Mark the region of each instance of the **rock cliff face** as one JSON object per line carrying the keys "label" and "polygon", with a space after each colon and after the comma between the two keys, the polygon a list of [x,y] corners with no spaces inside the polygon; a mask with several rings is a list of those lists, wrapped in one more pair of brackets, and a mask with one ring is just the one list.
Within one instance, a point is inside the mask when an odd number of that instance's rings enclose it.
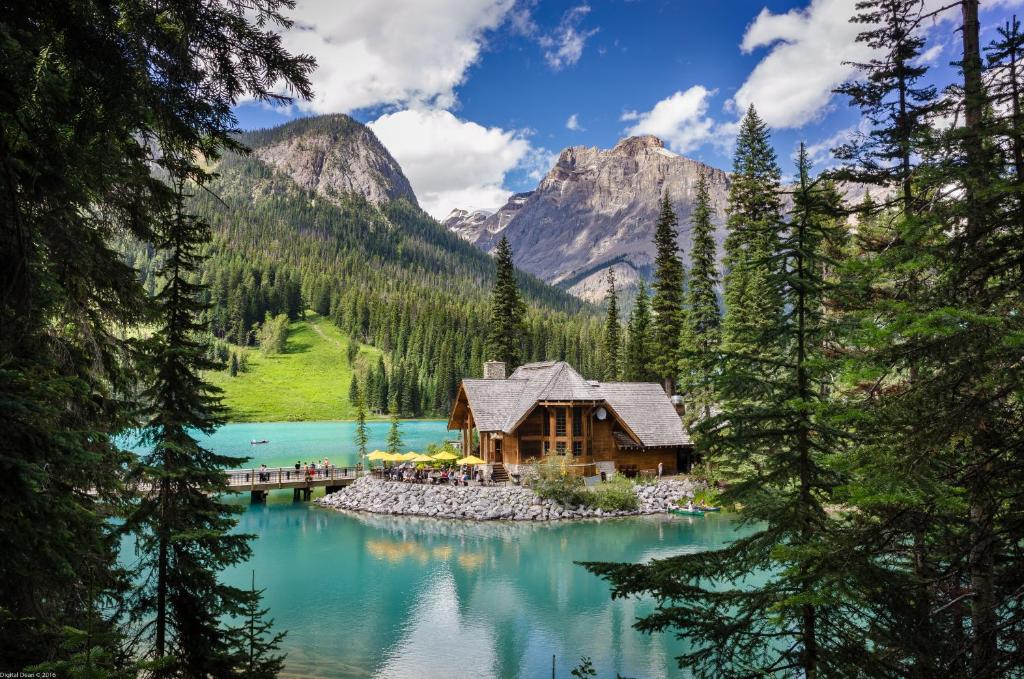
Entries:
{"label": "rock cliff face", "polygon": [[298,120],[266,132],[250,133],[245,139],[253,149],[254,155],[271,167],[289,176],[302,187],[334,201],[347,194],[358,194],[377,205],[403,197],[414,205],[418,203],[412,188],[397,162],[370,129],[345,115],[338,114]]}
{"label": "rock cliff face", "polygon": [[621,140],[611,151],[588,147],[573,147],[563,150],[555,165],[533,192],[514,195],[507,205],[493,215],[451,215],[444,224],[485,251],[491,251],[503,234],[511,241],[517,266],[586,300],[597,301],[604,296],[606,270],[614,266],[620,287],[628,289],[640,278],[650,278],[654,256],[653,236],[662,195],[667,192],[679,218],[679,243],[687,263],[691,239],[689,222],[695,199],[695,186],[700,172],[708,173],[720,247],[724,236],[724,212],[729,181],[726,173],[669,151],[657,137],[641,136]]}

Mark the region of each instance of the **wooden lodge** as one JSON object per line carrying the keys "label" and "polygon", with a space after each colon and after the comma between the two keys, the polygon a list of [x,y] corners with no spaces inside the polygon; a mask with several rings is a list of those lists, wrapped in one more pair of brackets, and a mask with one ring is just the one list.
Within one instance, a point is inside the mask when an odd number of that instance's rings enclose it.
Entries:
{"label": "wooden lodge", "polygon": [[461,449],[479,456],[499,472],[520,473],[519,467],[547,455],[564,456],[566,465],[576,473],[586,475],[616,471],[627,474],[655,473],[660,462],[665,475],[690,470],[693,447],[674,405],[658,383],[602,383],[585,379],[566,362],[544,362],[522,365],[506,378],[504,362],[487,362],[484,367],[484,379],[463,379],[447,427],[461,432]]}

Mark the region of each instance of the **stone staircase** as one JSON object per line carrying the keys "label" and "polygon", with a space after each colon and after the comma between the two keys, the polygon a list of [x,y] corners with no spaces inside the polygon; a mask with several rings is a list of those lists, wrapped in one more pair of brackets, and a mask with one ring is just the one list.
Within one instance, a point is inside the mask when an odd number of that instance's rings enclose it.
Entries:
{"label": "stone staircase", "polygon": [[492,470],[493,478],[496,483],[504,483],[510,480],[509,474],[501,462],[492,464]]}

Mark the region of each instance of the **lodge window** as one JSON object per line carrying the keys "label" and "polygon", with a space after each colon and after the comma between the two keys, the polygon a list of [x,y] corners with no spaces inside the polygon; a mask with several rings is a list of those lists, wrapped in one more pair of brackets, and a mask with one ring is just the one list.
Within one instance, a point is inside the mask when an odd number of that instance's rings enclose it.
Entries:
{"label": "lodge window", "polygon": [[582,455],[582,441],[574,441],[572,445],[573,456],[578,456]]}
{"label": "lodge window", "polygon": [[560,408],[556,410],[555,433],[556,436],[566,436],[566,414],[564,408]]}
{"label": "lodge window", "polygon": [[550,452],[550,441],[544,441],[543,443],[543,447],[544,455],[548,455]]}
{"label": "lodge window", "polygon": [[573,436],[582,436],[583,432],[583,425],[582,410],[579,408],[573,408]]}
{"label": "lodge window", "polygon": [[566,455],[566,443],[561,441],[556,443],[556,451],[558,455]]}
{"label": "lodge window", "polygon": [[546,409],[542,409],[543,435],[546,437],[550,435],[550,420],[547,413]]}

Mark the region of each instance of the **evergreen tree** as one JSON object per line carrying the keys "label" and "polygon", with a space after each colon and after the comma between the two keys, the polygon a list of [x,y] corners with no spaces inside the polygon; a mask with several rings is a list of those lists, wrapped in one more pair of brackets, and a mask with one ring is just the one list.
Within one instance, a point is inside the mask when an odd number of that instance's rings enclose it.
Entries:
{"label": "evergreen tree", "polygon": [[232,107],[240,96],[281,103],[289,100],[268,90],[271,82],[307,98],[313,59],[288,55],[274,30],[288,23],[281,12],[289,6],[277,0],[257,0],[242,13],[189,0],[163,2],[158,10],[119,7],[99,12],[93,3],[71,0],[56,4],[4,5],[2,27],[4,96],[0,100],[0,133],[5,191],[0,192],[0,357],[0,404],[0,450],[5,502],[0,512],[0,667],[18,669],[43,661],[62,664],[76,648],[99,672],[105,664],[112,676],[132,660],[114,646],[120,639],[110,602],[124,599],[129,581],[115,560],[120,541],[110,517],[124,511],[123,471],[129,460],[112,438],[136,423],[138,390],[137,342],[119,331],[148,322],[144,291],[157,288],[153,279],[143,282],[113,246],[122,238],[148,243],[157,222],[173,208],[175,198],[161,179],[159,149],[173,148],[198,162],[214,161],[223,147],[234,147]]}
{"label": "evergreen tree", "polygon": [[356,445],[360,462],[365,468],[368,442],[369,439],[366,422],[366,411],[364,399],[361,395],[357,395],[356,403],[356,425],[354,441]]}
{"label": "evergreen tree", "polygon": [[520,294],[516,280],[511,247],[504,235],[498,244],[494,254],[496,269],[495,284],[493,289],[488,338],[486,351],[489,359],[503,361],[509,370],[519,365],[522,353],[522,341],[525,330],[524,324],[525,306]]}
{"label": "evergreen tree", "polygon": [[724,282],[725,315],[722,329],[724,349],[731,352],[758,352],[765,335],[775,332],[782,309],[779,293],[772,282],[777,263],[778,235],[782,220],[780,197],[780,172],[767,127],[752,105],[743,118],[737,139],[732,178],[729,190]]}
{"label": "evergreen tree", "polygon": [[[203,286],[192,281],[203,259],[200,253],[209,236],[208,225],[185,212],[183,193],[187,190],[188,164],[174,164],[171,156],[164,156],[177,197],[172,209],[156,233],[155,246],[165,254],[160,276],[165,281],[156,298],[157,328],[146,347],[154,381],[145,394],[150,412],[144,435],[152,450],[140,460],[140,481],[153,489],[140,502],[129,523],[136,532],[147,584],[136,601],[135,615],[153,618],[152,656],[154,672],[161,676],[221,676],[243,666],[247,659],[235,635],[222,620],[252,612],[258,604],[253,593],[219,582],[219,572],[250,557],[249,536],[232,533],[238,508],[220,499],[228,489],[221,469],[238,465],[245,459],[218,455],[200,445],[192,432],[212,433],[223,421],[223,410],[215,389],[202,380],[201,374],[216,367],[202,338],[207,329],[201,319],[207,307],[202,301]],[[251,660],[263,669],[281,665],[279,657],[262,655]]]}
{"label": "evergreen tree", "polygon": [[680,355],[680,390],[688,406],[687,417],[692,421],[699,417],[709,417],[714,398],[711,388],[720,341],[721,316],[717,296],[718,273],[711,202],[707,175],[701,172],[696,189],[696,199],[691,221],[692,244],[691,263],[686,300],[686,315],[683,327]]}
{"label": "evergreen tree", "polygon": [[351,377],[348,395],[349,404],[357,404],[360,400],[360,390],[359,385],[358,376],[354,371]]}
{"label": "evergreen tree", "polygon": [[247,652],[247,658],[240,672],[247,679],[272,679],[278,676],[284,665],[285,656],[279,650],[286,633],[273,633],[273,621],[267,618],[269,611],[259,606],[264,591],[255,589],[255,571],[253,571],[251,585],[244,615],[246,624],[234,630],[237,637],[236,645]]}
{"label": "evergreen tree", "polygon": [[678,221],[666,191],[663,197],[654,237],[656,252],[652,304],[653,319],[650,343],[654,372],[669,394],[675,393],[675,381],[678,373],[680,340],[684,319],[684,271],[679,251],[677,227]]}
{"label": "evergreen tree", "polygon": [[606,296],[607,313],[606,317],[603,348],[604,352],[605,368],[603,379],[607,381],[614,381],[620,378],[621,370],[620,350],[621,346],[621,328],[618,316],[617,299],[615,284],[614,268],[608,268],[608,286]]}
{"label": "evergreen tree", "polygon": [[629,319],[625,354],[624,371],[624,380],[629,381],[649,382],[658,380],[652,368],[653,360],[650,349],[650,303],[645,283],[641,279],[638,284],[637,297]]}
{"label": "evergreen tree", "polygon": [[232,377],[237,377],[239,370],[239,363],[237,353],[232,352],[229,367],[229,375]]}
{"label": "evergreen tree", "polygon": [[882,186],[900,186],[903,210],[910,214],[916,209],[913,192],[914,152],[929,133],[930,117],[936,110],[935,86],[919,84],[929,69],[921,57],[924,39],[919,29],[921,6],[919,0],[866,0],[857,3],[858,14],[851,20],[866,25],[867,29],[859,34],[857,40],[866,44],[879,56],[867,62],[854,64],[864,76],[841,86],[835,91],[848,95],[872,127],[866,135],[839,148],[835,156],[852,162],[838,175],[847,180]]}
{"label": "evergreen tree", "polygon": [[389,433],[387,439],[387,452],[393,455],[400,454],[403,443],[401,436],[399,420],[397,399],[393,399],[389,408],[391,414],[390,419]]}
{"label": "evergreen tree", "polygon": [[777,250],[784,264],[766,280],[777,287],[786,310],[774,332],[764,337],[771,342],[770,358],[734,354],[724,364],[716,380],[724,412],[701,422],[703,454],[745,473],[724,491],[723,502],[740,506],[739,520],[754,532],[718,549],[639,564],[586,564],[587,568],[612,582],[614,596],[649,595],[664,604],[635,625],[646,632],[671,630],[685,637],[689,646],[678,662],[699,677],[740,676],[877,676],[878,668],[869,664],[858,600],[845,597],[851,575],[860,566],[852,554],[836,551],[839,522],[824,511],[841,481],[830,464],[844,446],[820,387],[831,382],[836,367],[826,358],[825,346],[831,331],[822,309],[822,296],[830,286],[821,252],[827,240],[838,237],[839,195],[809,179],[805,152],[801,149],[793,219]]}

